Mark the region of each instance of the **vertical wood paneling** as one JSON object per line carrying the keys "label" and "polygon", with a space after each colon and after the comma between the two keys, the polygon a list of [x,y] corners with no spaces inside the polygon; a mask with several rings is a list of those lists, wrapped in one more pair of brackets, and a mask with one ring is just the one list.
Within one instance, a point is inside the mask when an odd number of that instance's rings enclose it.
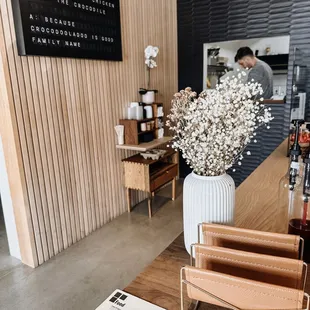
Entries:
{"label": "vertical wood paneling", "polygon": [[[27,193],[26,178],[26,172],[24,168],[24,163],[22,157],[22,144],[25,146],[26,139],[21,143],[18,131],[18,125],[16,117],[16,111],[15,106],[10,103],[14,102],[8,62],[8,53],[3,47],[0,51],[0,112],[0,129],[1,141],[3,149],[10,190],[11,197],[14,197],[12,203],[20,248],[21,257],[26,264],[33,267],[38,265],[36,246],[37,227],[32,224],[32,211],[29,204],[33,197],[28,197]],[[5,43],[3,23],[1,13],[0,15],[0,46],[4,47]]]}
{"label": "vertical wood paneling", "polygon": [[[11,4],[11,0],[0,0],[1,18],[1,34],[5,43],[1,48],[2,55],[5,55],[2,66],[6,66],[12,98],[10,103],[17,126],[15,134],[19,137],[18,148],[23,165],[23,169],[26,207],[30,216],[31,229],[35,246],[35,265],[42,263],[126,211],[125,193],[122,184],[123,177],[121,159],[133,153],[129,151],[117,150],[115,146],[116,138],[114,127],[125,114],[128,102],[139,100],[138,89],[146,86],[147,76],[144,61],[144,48],[149,44],[159,46],[158,68],[152,70],[150,86],[160,90],[157,100],[163,101],[166,114],[169,109],[172,96],[177,90],[177,31],[176,0],[121,0],[121,11],[123,52],[124,62],[114,62],[61,58],[18,56]],[[141,193],[132,196],[135,204],[146,196]]]}

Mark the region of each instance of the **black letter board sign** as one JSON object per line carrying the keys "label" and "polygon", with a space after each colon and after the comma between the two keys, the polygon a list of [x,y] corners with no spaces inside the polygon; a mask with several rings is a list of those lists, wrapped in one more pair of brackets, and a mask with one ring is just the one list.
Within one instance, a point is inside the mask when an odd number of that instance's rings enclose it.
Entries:
{"label": "black letter board sign", "polygon": [[121,28],[120,21],[120,7],[119,0],[12,0],[19,55],[34,55],[81,58],[113,60],[118,61],[122,60]]}

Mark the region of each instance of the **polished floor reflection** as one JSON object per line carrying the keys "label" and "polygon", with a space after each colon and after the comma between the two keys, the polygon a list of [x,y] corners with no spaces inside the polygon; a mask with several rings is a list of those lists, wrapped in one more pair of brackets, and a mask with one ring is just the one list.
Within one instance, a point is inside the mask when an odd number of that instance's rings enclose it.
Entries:
{"label": "polished floor reflection", "polygon": [[174,240],[182,232],[182,185],[179,181],[177,188],[177,199],[173,202],[169,199],[171,194],[171,185],[164,189],[155,197],[154,206],[154,217],[150,220],[147,215],[147,205],[146,201],[138,205],[130,215],[126,213],[58,255],[37,269],[32,269],[20,264],[16,266],[0,278],[0,309],[17,310],[27,309],[36,310],[48,310],[52,309],[63,310],[71,309],[78,310],[95,309],[115,288],[124,288]]}
{"label": "polished floor reflection", "polygon": [[[21,265],[21,262],[17,259],[9,255],[9,250],[7,236],[4,221],[2,210],[0,204],[0,280],[15,269],[17,266]],[[1,302],[0,304],[0,309],[1,307]]]}

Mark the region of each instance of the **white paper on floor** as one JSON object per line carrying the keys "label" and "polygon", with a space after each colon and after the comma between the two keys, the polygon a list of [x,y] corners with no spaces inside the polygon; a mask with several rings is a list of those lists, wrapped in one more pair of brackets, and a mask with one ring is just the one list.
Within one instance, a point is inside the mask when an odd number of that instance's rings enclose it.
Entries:
{"label": "white paper on floor", "polygon": [[165,309],[157,306],[143,300],[125,292],[117,289],[95,310],[167,310]]}

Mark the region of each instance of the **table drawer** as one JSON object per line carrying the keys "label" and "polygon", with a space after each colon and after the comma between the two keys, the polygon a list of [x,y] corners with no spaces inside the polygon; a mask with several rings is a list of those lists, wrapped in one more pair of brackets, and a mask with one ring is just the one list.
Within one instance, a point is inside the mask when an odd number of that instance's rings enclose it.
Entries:
{"label": "table drawer", "polygon": [[161,174],[157,174],[152,177],[151,176],[150,185],[150,189],[152,193],[154,191],[163,185],[169,182],[178,175],[178,164],[173,164],[166,168],[168,169],[164,171],[163,170]]}

